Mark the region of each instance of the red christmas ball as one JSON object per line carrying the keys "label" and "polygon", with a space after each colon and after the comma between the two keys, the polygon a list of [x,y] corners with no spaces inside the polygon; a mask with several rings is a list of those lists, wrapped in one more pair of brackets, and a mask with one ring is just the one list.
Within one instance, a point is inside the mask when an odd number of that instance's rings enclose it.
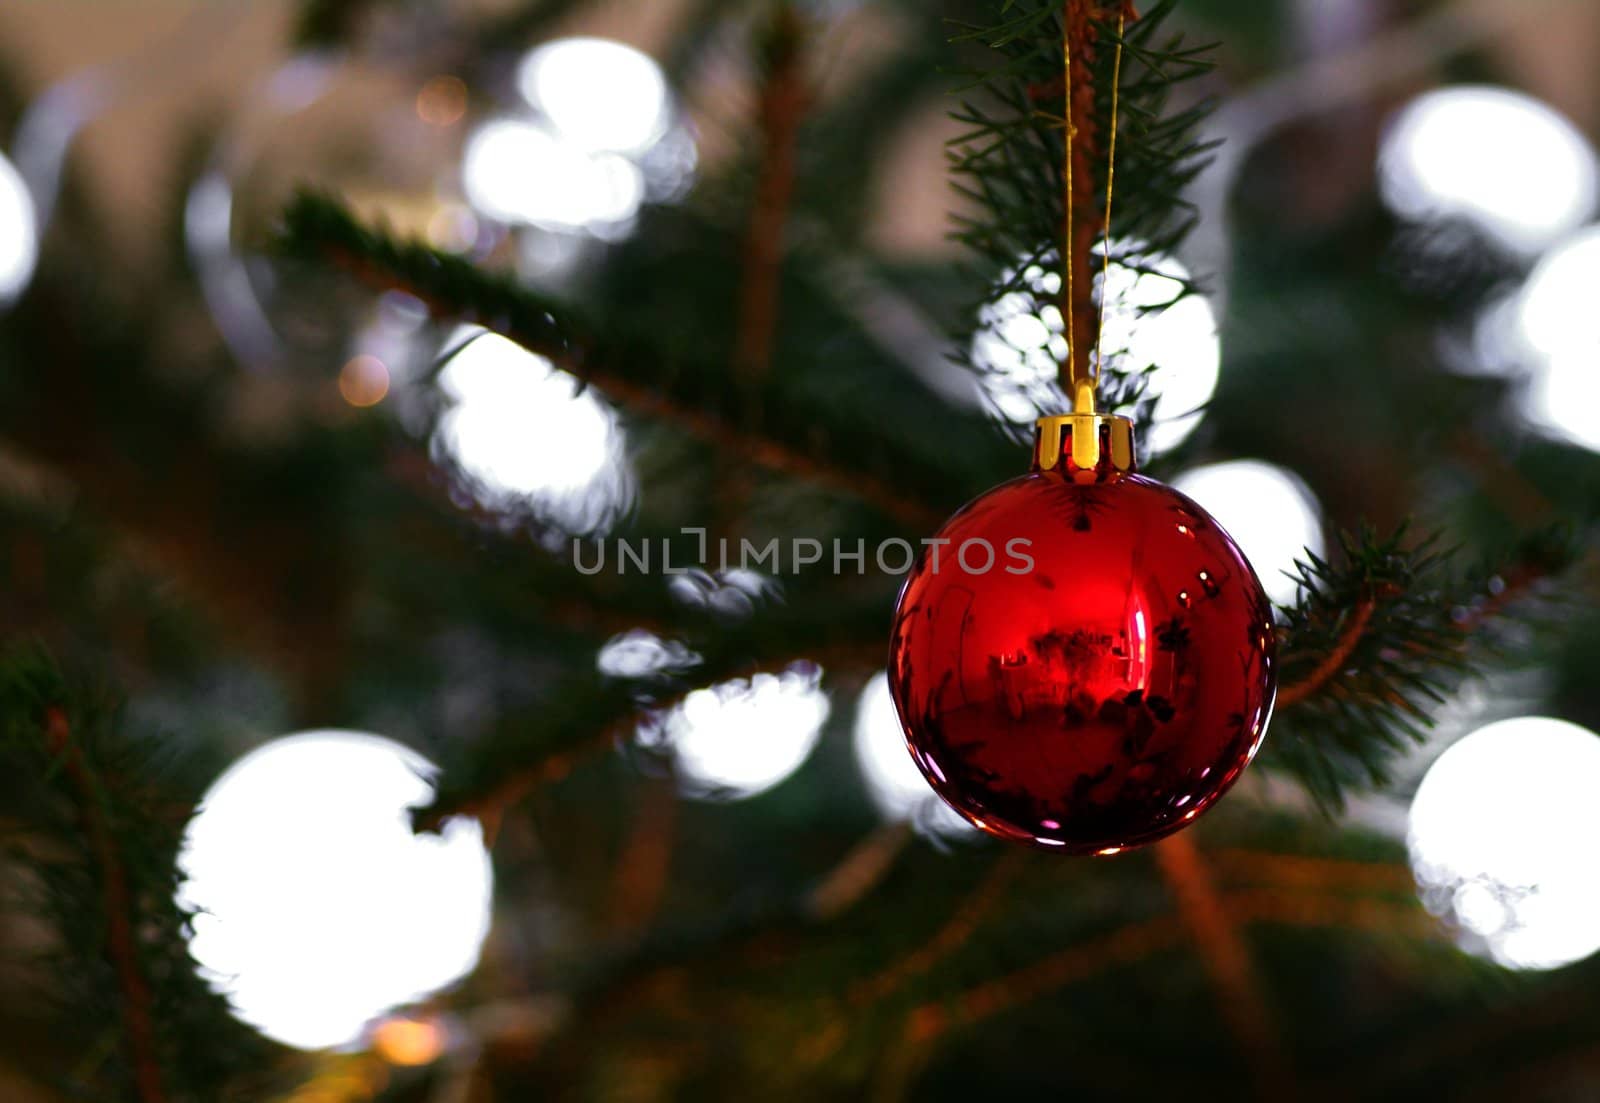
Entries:
{"label": "red christmas ball", "polygon": [[[935,790],[959,813],[992,835],[1075,854],[1108,854],[1154,842],[1186,826],[1214,804],[1239,778],[1262,744],[1276,693],[1275,634],[1271,606],[1250,564],[1219,524],[1184,494],[1134,473],[1131,426],[1124,419],[1080,415],[1042,420],[1034,470],[965,506],[925,548],[899,599],[891,642],[890,685],[912,755]],[[1074,451],[1074,431],[1093,437]]]}

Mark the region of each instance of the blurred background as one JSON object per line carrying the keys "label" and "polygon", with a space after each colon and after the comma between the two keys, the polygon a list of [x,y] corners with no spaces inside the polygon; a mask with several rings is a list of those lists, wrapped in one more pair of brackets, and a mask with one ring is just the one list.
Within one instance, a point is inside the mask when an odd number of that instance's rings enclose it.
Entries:
{"label": "blurred background", "polygon": [[[1553,525],[1573,535],[1578,563],[1556,577],[1506,570],[1451,614],[1463,630],[1532,595],[1541,614],[1417,719],[1426,732],[1330,810],[1269,759],[1194,833],[1200,858],[1064,862],[988,844],[937,803],[907,757],[882,671],[895,577],[771,578],[746,569],[587,579],[572,567],[573,538],[669,538],[685,525],[753,538],[879,539],[924,534],[830,484],[753,469],[631,394],[586,387],[545,358],[268,245],[297,186],[315,185],[369,218],[634,334],[646,377],[717,363],[706,400],[744,370],[839,411],[818,434],[916,437],[895,411],[928,411],[946,510],[1027,466],[1022,430],[1052,405],[1060,321],[990,302],[947,234],[963,208],[946,175],[956,71],[980,59],[952,26],[994,16],[985,0],[808,0],[797,61],[772,45],[772,4],[755,0],[569,0],[400,3],[54,0],[0,8],[0,623],[127,697],[119,724],[145,741],[138,799],[183,847],[165,897],[199,913],[185,937],[202,979],[232,1002],[155,1006],[167,1085],[140,1089],[114,964],[73,958],[70,925],[39,901],[75,898],[35,817],[37,778],[0,776],[0,1098],[431,1100],[928,1099],[1043,1090],[1079,1098],[1600,1099],[1599,604],[1591,548],[1600,498],[1600,4],[1594,0],[1182,0],[1170,25],[1214,49],[1214,71],[1175,92],[1177,106],[1216,101],[1203,136],[1224,142],[1184,197],[1200,219],[1180,254],[1112,272],[1114,342],[1159,367],[1144,402],[1146,468],[1197,499],[1235,535],[1277,601],[1295,600],[1294,561],[1364,524],[1438,532],[1472,566]],[[770,198],[772,132],[793,124],[781,310],[750,356],[749,230]],[[633,687],[644,721],[607,713],[584,679]],[[429,803],[461,816],[413,837],[407,809]],[[725,664],[679,625],[757,661]]]}

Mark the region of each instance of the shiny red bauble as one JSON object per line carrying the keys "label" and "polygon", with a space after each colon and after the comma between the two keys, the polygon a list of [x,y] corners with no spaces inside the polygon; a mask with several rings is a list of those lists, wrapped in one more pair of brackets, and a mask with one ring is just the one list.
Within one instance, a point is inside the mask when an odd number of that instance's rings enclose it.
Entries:
{"label": "shiny red bauble", "polygon": [[[1156,841],[1188,825],[1222,796],[1249,765],[1264,738],[1276,692],[1275,632],[1270,603],[1249,563],[1225,531],[1200,506],[1171,488],[1132,473],[1131,457],[1113,464],[1109,444],[1091,469],[1077,467],[1059,431],[1042,434],[1034,471],[979,498],[958,513],[927,546],[901,594],[892,635],[889,683],[914,759],[939,795],[975,825],[996,836],[1072,854],[1109,854]],[[1091,421],[1098,435],[1112,418]]]}

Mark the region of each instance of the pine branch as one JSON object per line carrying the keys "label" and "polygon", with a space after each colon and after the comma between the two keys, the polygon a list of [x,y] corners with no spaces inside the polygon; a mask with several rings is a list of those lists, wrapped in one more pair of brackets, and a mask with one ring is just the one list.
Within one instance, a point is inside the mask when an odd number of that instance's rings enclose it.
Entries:
{"label": "pine branch", "polygon": [[[152,1103],[207,1103],[265,1078],[269,1046],[231,1017],[226,1003],[201,981],[187,947],[188,913],[178,906],[176,859],[188,810],[198,795],[199,763],[182,763],[123,732],[119,712],[102,692],[85,689],[37,649],[21,648],[0,655],[0,761],[39,783],[16,813],[22,830],[35,845],[17,848],[11,857],[32,875],[42,892],[38,908],[60,942],[48,997],[59,1002],[64,1023],[119,1038],[124,1059],[83,1071],[77,1087],[90,1097]],[[193,767],[194,779],[179,781],[173,766]]]}
{"label": "pine branch", "polygon": [[898,455],[887,441],[864,426],[846,433],[834,417],[781,380],[772,380],[759,396],[763,417],[759,432],[746,425],[747,394],[726,384],[726,374],[703,365],[672,364],[665,351],[627,335],[625,326],[607,326],[604,332],[582,320],[574,310],[519,285],[507,277],[484,272],[466,260],[363,227],[335,200],[302,194],[287,209],[281,247],[290,254],[336,264],[373,288],[404,290],[422,301],[436,318],[474,322],[509,338],[642,414],[663,419],[718,448],[794,478],[814,482],[865,502],[917,531],[937,527],[950,508],[951,477],[921,460]]}
{"label": "pine branch", "polygon": [[[1278,694],[1277,708],[1291,709],[1326,689],[1331,682],[1345,671],[1353,655],[1366,637],[1378,604],[1378,596],[1369,593],[1357,601],[1326,658],[1313,670],[1295,682],[1283,687]],[[1388,597],[1398,596],[1399,591],[1389,586],[1382,595]]]}
{"label": "pine branch", "polygon": [[665,672],[647,681],[613,679],[596,672],[579,674],[547,689],[537,707],[505,718],[501,728],[481,747],[461,748],[454,760],[447,760],[433,801],[415,810],[412,821],[418,831],[438,831],[448,819],[461,816],[477,817],[492,834],[507,810],[547,784],[562,779],[589,757],[631,740],[640,727],[667,713],[695,689],[748,678],[759,672],[780,672],[802,664],[819,666],[826,672],[867,673],[879,668],[884,658],[876,640],[883,611],[875,601],[854,612],[812,604],[769,611],[738,627],[716,624],[685,641],[701,661],[687,670]]}
{"label": "pine branch", "polygon": [[1521,605],[1538,584],[1573,561],[1571,540],[1557,531],[1532,537],[1507,566],[1457,576],[1451,555],[1441,551],[1436,537],[1408,545],[1404,529],[1382,540],[1369,531],[1342,540],[1336,563],[1312,556],[1300,565],[1300,593],[1282,631],[1279,713],[1263,762],[1294,774],[1324,806],[1339,807],[1348,788],[1387,785],[1390,765],[1410,746],[1423,741],[1433,724],[1431,712],[1489,659],[1503,658],[1500,640],[1507,626],[1529,620]]}
{"label": "pine branch", "polygon": [[[1176,0],[1162,0],[1140,19],[1130,6],[1099,5],[1086,0],[1019,0],[1004,4],[992,24],[963,27],[957,39],[986,45],[995,53],[992,67],[968,74],[973,82],[953,116],[967,130],[950,144],[955,187],[975,210],[957,219],[954,236],[971,250],[988,284],[973,312],[1020,301],[1020,312],[1060,327],[1070,312],[1075,328],[1062,369],[1085,373],[1098,336],[1101,309],[1095,286],[1107,225],[1106,192],[1117,15],[1128,14],[1118,134],[1112,262],[1138,271],[1150,257],[1174,254],[1193,223],[1182,193],[1205,164],[1208,149],[1194,134],[1211,109],[1209,103],[1168,115],[1165,103],[1177,86],[1208,71],[1203,51],[1186,47],[1178,37],[1159,38]],[[1106,405],[1117,406],[1137,399],[1146,365],[1131,365],[1105,373]],[[1073,156],[1066,156],[1066,96],[1070,95],[1074,127]],[[1068,223],[1067,165],[1071,164],[1071,241],[1063,258],[1063,229]],[[1072,88],[1067,88],[1063,42],[1072,46]],[[960,358],[975,372],[989,370],[965,351]],[[959,335],[962,349],[971,349],[974,328]],[[1018,347],[1019,356],[1038,356],[1041,349]]]}
{"label": "pine branch", "polygon": [[47,750],[60,762],[73,790],[78,815],[96,864],[102,888],[103,913],[106,918],[106,955],[120,986],[124,1041],[136,1094],[141,1103],[167,1103],[155,1046],[151,992],[140,961],[134,925],[135,903],[130,893],[127,872],[104,807],[100,780],[92,771],[73,733],[65,711],[58,703],[46,706],[43,736]]}

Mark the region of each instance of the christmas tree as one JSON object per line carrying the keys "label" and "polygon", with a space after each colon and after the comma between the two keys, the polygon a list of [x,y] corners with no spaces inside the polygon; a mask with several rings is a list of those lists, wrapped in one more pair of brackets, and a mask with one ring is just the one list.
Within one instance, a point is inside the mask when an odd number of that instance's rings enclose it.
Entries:
{"label": "christmas tree", "polygon": [[1593,67],[1593,5],[1034,0],[522,0],[488,3],[315,0],[298,5],[268,73],[227,113],[188,105],[150,249],[128,248],[129,202],[96,189],[76,145],[185,57],[229,50],[230,12],[203,9],[157,44],[41,91],[8,77],[0,186],[0,487],[6,636],[0,666],[4,1099],[187,1101],[933,1099],[1039,1092],[1083,1098],[1592,1098],[1600,912],[1592,802],[1600,773],[1593,523],[1600,506],[1593,287],[1600,286],[1600,91],[1518,59]]}

